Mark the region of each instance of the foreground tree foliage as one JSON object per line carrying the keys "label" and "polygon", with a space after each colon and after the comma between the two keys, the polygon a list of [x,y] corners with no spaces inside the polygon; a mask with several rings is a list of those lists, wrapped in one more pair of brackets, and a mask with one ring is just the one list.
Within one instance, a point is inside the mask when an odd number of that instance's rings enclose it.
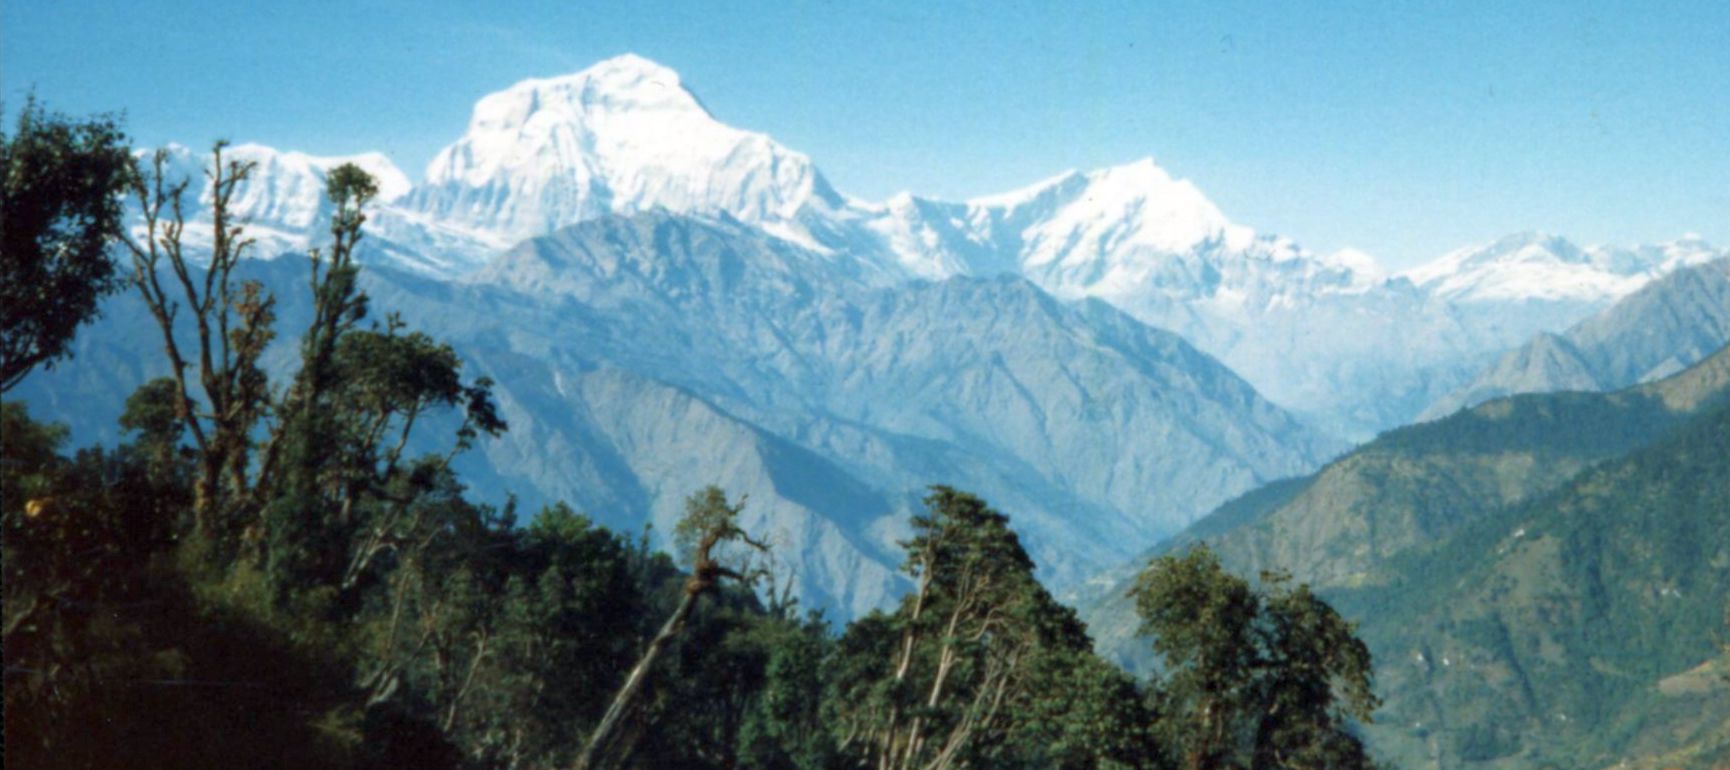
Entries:
{"label": "foreground tree foliage", "polygon": [[123,233],[120,196],[128,183],[132,163],[125,136],[113,118],[101,116],[79,121],[45,110],[33,97],[27,99],[10,136],[0,127],[0,391],[9,390],[39,365],[50,365],[64,356],[78,326],[97,315],[98,301],[117,286],[108,247]]}
{"label": "foreground tree foliage", "polygon": [[1371,689],[1371,660],[1367,647],[1355,636],[1353,627],[1303,585],[1291,587],[1284,575],[1264,574],[1262,591],[1226,571],[1205,545],[1180,556],[1159,557],[1139,578],[1132,592],[1146,634],[1168,670],[1161,705],[1169,716],[1162,723],[1162,738],[1181,752],[1181,765],[1189,770],[1303,767],[1351,768],[1372,766],[1359,740],[1347,729],[1351,720],[1368,721],[1377,701]]}
{"label": "foreground tree foliage", "polygon": [[[1147,719],[1123,674],[1094,663],[1086,633],[1072,611],[1058,604],[1033,577],[1033,565],[1004,516],[971,495],[938,486],[926,500],[928,514],[914,518],[915,537],[905,543],[909,556],[905,569],[917,586],[893,614],[873,614],[850,626],[840,641],[835,691],[828,712],[838,733],[838,749],[860,766],[882,768],[1138,766],[1158,756],[1146,739]],[[1099,703],[1064,700],[1079,692],[1098,693],[1118,709],[1092,710]]]}
{"label": "foreground tree foliage", "polygon": [[578,770],[600,766],[607,751],[628,755],[631,743],[614,748],[625,715],[633,707],[657,658],[684,629],[699,599],[718,590],[723,579],[733,580],[749,588],[759,575],[750,567],[741,565],[737,568],[722,563],[725,556],[721,551],[729,545],[741,543],[762,552],[768,547],[744,532],[736,522],[744,501],[729,505],[722,490],[712,485],[688,500],[686,513],[677,526],[676,535],[689,564],[691,573],[682,589],[680,602],[647,646],[586,743],[575,765]]}
{"label": "foreground tree foliage", "polygon": [[310,324],[298,333],[296,364],[274,380],[264,363],[278,335],[275,297],[241,275],[249,242],[226,210],[252,169],[224,159],[220,143],[203,184],[212,209],[210,238],[189,238],[186,208],[194,180],[167,179],[160,154],[134,180],[144,235],[129,242],[131,282],[158,322],[171,376],[143,384],[126,402],[123,445],[66,454],[64,429],[36,422],[16,403],[3,406],[6,757],[15,767],[746,768],[755,770],[1013,768],[1362,767],[1362,750],[1345,727],[1371,710],[1367,654],[1338,615],[1303,588],[1255,592],[1201,552],[1155,563],[1138,590],[1147,626],[1171,670],[1164,684],[1140,684],[1093,654],[1083,624],[1044,590],[1007,517],[966,492],[934,487],[905,544],[911,591],[898,606],[835,629],[775,587],[767,545],[741,528],[742,502],[711,486],[692,496],[673,536],[679,560],[607,530],[562,504],[548,505],[519,526],[514,502],[498,508],[470,501],[451,461],[479,439],[505,430],[485,380],[465,381],[456,352],[390,317],[372,325],[354,256],[374,182],[357,168],[330,173],[331,237],[309,262]]}

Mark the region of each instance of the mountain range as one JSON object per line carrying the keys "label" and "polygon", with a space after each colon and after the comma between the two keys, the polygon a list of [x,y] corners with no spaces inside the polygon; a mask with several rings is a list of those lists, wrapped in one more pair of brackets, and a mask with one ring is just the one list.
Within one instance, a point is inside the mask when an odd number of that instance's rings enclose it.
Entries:
{"label": "mountain range", "polygon": [[[776,532],[801,597],[844,618],[883,604],[900,591],[895,542],[925,483],[946,483],[976,491],[1014,514],[1046,579],[1060,589],[1125,559],[1233,496],[1275,479],[1309,472],[1356,440],[1405,422],[1463,385],[1498,353],[1544,331],[1558,331],[1662,275],[1725,255],[1693,237],[1653,247],[1580,249],[1559,238],[1527,234],[1456,252],[1408,273],[1388,275],[1364,253],[1313,254],[1291,241],[1231,222],[1198,188],[1147,159],[1093,172],[1068,172],[1010,193],[951,203],[903,193],[877,204],[837,192],[809,158],[763,135],[721,124],[671,69],[629,54],[566,76],[524,81],[478,101],[466,131],[415,182],[376,152],[326,159],[249,144],[226,148],[224,158],[256,164],[233,202],[261,258],[314,247],[328,230],[323,175],[342,162],[357,162],[381,182],[361,250],[375,304],[454,344],[474,374],[492,377],[513,432],[467,459],[465,478],[485,497],[515,494],[527,505],[564,498],[614,527],[670,532],[684,493],[711,481],[750,496],[749,523]],[[32,378],[18,392],[85,439],[114,439],[112,405],[146,377],[162,374],[140,308],[123,296],[81,341],[78,363]],[[278,294],[282,329],[294,331],[303,262],[265,258],[247,267]],[[207,156],[174,146],[165,153],[168,173],[196,181]],[[272,352],[279,374],[292,359],[292,338]],[[193,206],[189,233],[197,235],[209,211]]]}
{"label": "mountain range", "polygon": [[[776,553],[802,601],[844,619],[884,605],[901,593],[898,542],[926,484],[949,482],[1010,506],[1045,579],[1058,586],[1073,583],[1179,527],[1235,492],[1307,469],[1343,447],[1265,400],[1230,370],[1174,335],[1148,326],[1101,302],[1063,303],[1016,276],[881,285],[841,262],[745,226],[653,213],[588,221],[520,244],[462,281],[441,281],[376,265],[361,274],[374,305],[457,347],[471,376],[489,376],[511,431],[464,458],[463,477],[482,500],[516,496],[525,507],[564,499],[614,528],[672,533],[685,496],[708,482],[749,497],[744,523],[778,543]],[[138,300],[123,294],[76,343],[75,364],[31,377],[16,392],[84,437],[113,439],[119,403],[144,378],[166,374],[153,327]],[[307,322],[303,261],[252,260],[245,273],[273,290],[284,338],[271,351],[279,379],[294,357],[291,332]],[[435,420],[424,426],[430,440],[447,428]]]}
{"label": "mountain range", "polygon": [[1607,391],[1662,378],[1685,368],[1730,343],[1730,259],[1719,259],[1678,269],[1640,288],[1618,303],[1582,321],[1560,334],[1542,333],[1520,348],[1508,352],[1465,386],[1432,404],[1419,419],[1434,419],[1499,396],[1521,393],[1564,391]]}
{"label": "mountain range", "polygon": [[[1673,269],[1727,254],[1693,236],[1653,246],[1580,248],[1559,237],[1527,233],[1456,251],[1394,276],[1359,251],[1317,255],[1286,239],[1231,222],[1192,182],[1175,178],[1149,158],[1093,172],[1067,172],[1016,191],[956,203],[904,193],[876,203],[837,192],[809,158],[762,135],[719,122],[672,69],[626,54],[567,76],[527,80],[478,100],[465,134],[436,155],[417,185],[375,153],[355,157],[387,183],[371,220],[372,261],[446,280],[469,276],[515,243],[594,218],[652,212],[741,224],[823,255],[876,286],[957,276],[1020,275],[1059,299],[1100,298],[1147,323],[1179,334],[1241,374],[1266,396],[1338,436],[1357,440],[1405,423],[1466,382],[1499,354],[1542,332],[1558,332]],[[321,159],[245,145],[230,152],[259,162],[258,174],[241,196],[241,214],[268,238],[260,253],[303,248],[317,236],[321,171],[346,158]]]}

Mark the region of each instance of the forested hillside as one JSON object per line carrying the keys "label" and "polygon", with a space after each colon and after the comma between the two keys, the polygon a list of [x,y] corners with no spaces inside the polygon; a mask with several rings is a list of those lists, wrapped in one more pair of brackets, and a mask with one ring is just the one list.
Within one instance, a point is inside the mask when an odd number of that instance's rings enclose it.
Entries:
{"label": "forested hillside", "polygon": [[[1393,431],[1305,479],[1278,482],[1227,504],[1155,551],[1167,554],[1206,542],[1228,567],[1248,573],[1280,569],[1308,582],[1354,617],[1377,660],[1386,718],[1368,730],[1374,746],[1405,766],[1603,767],[1698,743],[1702,752],[1717,745],[1730,709],[1730,694],[1711,671],[1730,590],[1730,479],[1730,348],[1667,380],[1615,393],[1529,395],[1493,401],[1443,420]],[[1127,567],[1102,579],[1083,610],[1103,653],[1137,671],[1154,671],[1156,659],[1134,639]]]}
{"label": "forested hillside", "polygon": [[1350,615],[1362,619],[1361,632],[1379,656],[1385,720],[1374,735],[1410,766],[1480,763],[1496,767],[1602,767],[1670,752],[1683,744],[1699,744],[1688,767],[1730,760],[1730,683],[1716,678],[1730,582],[1730,409],[1721,404],[1654,445],[1586,471],[1559,490],[1465,527],[1440,549],[1405,554],[1388,562],[1384,585],[1325,592]]}

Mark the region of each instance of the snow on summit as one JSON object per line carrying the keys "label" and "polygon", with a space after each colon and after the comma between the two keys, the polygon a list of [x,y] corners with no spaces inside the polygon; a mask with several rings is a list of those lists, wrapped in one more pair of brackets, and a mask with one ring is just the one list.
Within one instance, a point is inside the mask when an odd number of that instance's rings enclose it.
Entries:
{"label": "snow on summit", "polygon": [[[224,161],[253,164],[250,175],[237,186],[229,208],[234,219],[246,223],[247,235],[255,241],[253,254],[267,258],[305,249],[322,236],[327,236],[330,208],[326,195],[326,176],[333,169],[344,164],[354,164],[373,176],[378,186],[377,205],[387,205],[405,196],[413,186],[408,177],[383,154],[374,152],[343,156],[316,156],[298,152],[285,152],[261,144],[245,143],[224,148]],[[210,180],[203,174],[210,156],[173,143],[166,149],[164,172],[169,181],[191,181],[200,208],[191,213],[196,218],[205,218],[211,197]],[[201,249],[208,246],[208,227],[188,227],[186,233],[189,244]],[[148,150],[135,153],[141,160],[148,156]]]}
{"label": "snow on summit", "polygon": [[[370,229],[396,244],[405,268],[451,277],[469,274],[511,244],[593,218],[660,210],[677,215],[737,220],[781,239],[842,259],[859,260],[883,280],[939,279],[958,274],[1020,273],[1061,297],[1102,297],[1133,311],[1174,300],[1205,300],[1224,313],[1260,306],[1299,307],[1322,295],[1371,290],[1387,278],[1372,256],[1351,250],[1323,256],[1231,221],[1193,182],[1173,175],[1149,158],[1086,173],[1072,171],[1009,193],[950,203],[903,193],[880,205],[854,200],[835,192],[809,158],[759,133],[731,127],[715,118],[672,68],[627,53],[567,75],[524,80],[476,101],[466,131],[431,161],[417,186],[378,153],[325,159],[248,144],[230,150],[259,159],[258,177],[242,196],[251,223],[294,242],[319,218],[323,171],[351,159],[381,178],[381,196]],[[1447,301],[1543,299],[1600,302],[1625,294],[1658,274],[1719,252],[1688,238],[1658,247],[1581,250],[1557,238],[1527,234],[1456,252],[1397,276]]]}
{"label": "snow on summit", "polygon": [[[1490,352],[1518,345],[1537,332],[1560,330],[1668,271],[1726,254],[1694,238],[1635,248],[1579,247],[1551,235],[1523,234],[1447,254],[1428,264],[1390,277],[1369,254],[1349,249],[1323,255],[1233,221],[1194,184],[1148,158],[1089,172],[1070,171],[1012,192],[955,203],[904,193],[877,204],[835,192],[808,156],[717,119],[671,68],[628,53],[561,76],[524,80],[477,100],[465,131],[431,161],[417,186],[379,154],[322,159],[249,144],[230,151],[259,160],[258,175],[240,195],[241,212],[266,256],[312,243],[321,230],[323,174],[337,162],[354,159],[380,178],[382,196],[368,220],[370,262],[447,279],[471,276],[514,244],[587,221],[652,212],[746,227],[809,252],[800,269],[885,286],[964,275],[1013,275],[1063,299],[1099,298],[1149,324],[1177,332],[1251,381],[1263,394],[1346,436],[1365,436],[1415,415]],[[183,150],[173,162],[197,171],[197,160]]]}
{"label": "snow on summit", "polygon": [[[1256,265],[1296,260],[1275,273],[1310,275],[1300,293],[1373,280],[1353,273],[1363,265],[1323,262],[1282,239],[1267,238],[1230,221],[1191,181],[1172,176],[1150,158],[1086,173],[1070,172],[1012,193],[953,204],[904,194],[880,205],[856,201],[835,193],[808,157],[757,133],[728,126],[715,118],[673,69],[628,53],[568,75],[525,80],[477,100],[465,133],[430,161],[423,181],[405,193],[407,179],[386,162],[368,164],[382,175],[386,192],[371,228],[415,258],[409,269],[464,275],[513,243],[596,218],[659,210],[678,215],[734,219],[809,249],[864,263],[883,280],[940,279],[959,274],[1020,273],[1059,295],[1125,298],[1150,291],[1179,296],[1214,296],[1222,288],[1243,297],[1267,295],[1268,276],[1258,278]],[[315,166],[306,156],[260,148],[264,175],[288,181],[264,186],[274,197],[258,201],[258,210],[315,212]],[[308,216],[271,216],[259,223],[309,223]]]}
{"label": "snow on summit", "polygon": [[1025,263],[1030,266],[1045,264],[1063,257],[1075,258],[1064,246],[1078,240],[1092,241],[1111,249],[1138,246],[1164,251],[1184,251],[1213,238],[1229,238],[1241,249],[1254,235],[1246,228],[1230,224],[1221,211],[1190,182],[1173,178],[1149,157],[1135,162],[1086,174],[1086,192],[1040,227]]}
{"label": "snow on summit", "polygon": [[762,134],[736,129],[715,120],[672,70],[636,55],[623,55],[567,76],[527,80],[479,100],[465,134],[435,157],[408,205],[434,217],[518,240],[599,216],[663,209],[680,214],[726,215],[796,238],[795,217],[815,197],[825,204],[839,202],[805,155],[788,150]]}
{"label": "snow on summit", "polygon": [[1626,296],[1655,278],[1684,266],[1703,263],[1723,254],[1695,236],[1663,244],[1629,247],[1597,246],[1582,248],[1566,239],[1545,233],[1529,232],[1508,236],[1493,242],[1456,250],[1402,274],[1416,285],[1439,297],[1458,302],[1529,300],[1600,303]]}

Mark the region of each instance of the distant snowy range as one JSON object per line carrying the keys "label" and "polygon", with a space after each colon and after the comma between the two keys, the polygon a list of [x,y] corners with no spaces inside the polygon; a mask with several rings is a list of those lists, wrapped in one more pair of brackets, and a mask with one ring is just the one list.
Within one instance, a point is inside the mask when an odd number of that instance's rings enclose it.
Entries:
{"label": "distant snowy range", "polygon": [[[624,532],[650,525],[662,544],[689,493],[711,482],[747,499],[746,526],[769,536],[805,604],[844,619],[885,604],[903,590],[898,541],[927,484],[948,484],[980,494],[1011,516],[1048,582],[1061,591],[1135,555],[1231,497],[1268,481],[1310,472],[1358,440],[1522,384],[1555,369],[1564,387],[1586,369],[1550,366],[1558,346],[1587,347],[1611,331],[1567,332],[1663,276],[1730,257],[1693,236],[1651,246],[1582,248],[1558,237],[1526,233],[1450,252],[1414,270],[1388,275],[1365,253],[1321,254],[1231,221],[1196,187],[1147,160],[1090,172],[1068,172],[1012,192],[958,203],[902,194],[877,203],[837,192],[808,158],[766,136],[721,124],[670,69],[629,54],[569,76],[524,81],[478,101],[465,134],[438,154],[417,184],[379,153],[327,159],[250,144],[227,152],[258,167],[234,201],[260,256],[246,267],[275,290],[284,337],[306,323],[305,259],[293,258],[329,235],[323,175],[340,163],[357,162],[381,181],[363,245],[364,281],[375,307],[455,345],[470,376],[490,376],[511,431],[471,452],[460,468],[476,497],[499,504],[513,494],[525,512],[559,499]],[[80,442],[117,440],[119,402],[142,380],[166,373],[154,327],[132,296],[119,295],[78,339],[75,358],[15,389],[38,415],[69,423]],[[1614,358],[1617,381],[1664,374],[1689,362],[1658,354]],[[205,155],[172,147],[171,170],[198,180]],[[295,353],[288,338],[273,353],[283,372]]]}

